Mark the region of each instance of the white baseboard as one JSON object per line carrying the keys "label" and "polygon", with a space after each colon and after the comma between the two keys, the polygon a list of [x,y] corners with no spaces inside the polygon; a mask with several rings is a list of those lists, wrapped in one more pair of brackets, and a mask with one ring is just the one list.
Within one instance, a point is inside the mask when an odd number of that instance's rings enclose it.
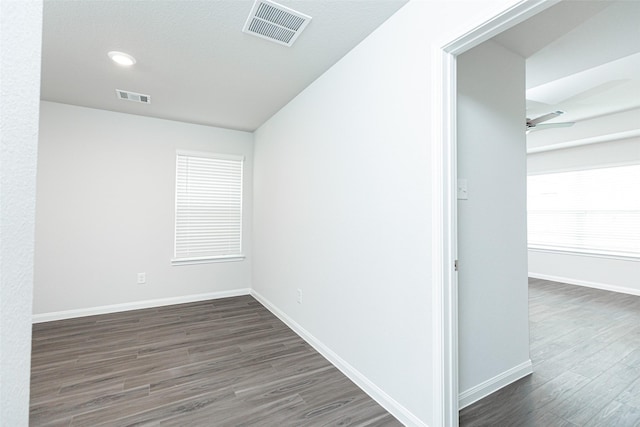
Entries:
{"label": "white baseboard", "polygon": [[462,409],[472,404],[494,392],[532,373],[533,372],[531,359],[520,364],[463,392],[459,394],[459,408]]}
{"label": "white baseboard", "polygon": [[572,278],[548,275],[530,272],[529,271],[528,276],[534,278],[575,285],[593,288],[615,292],[628,294],[638,296],[640,296],[640,289],[629,288],[602,283],[586,281]]}
{"label": "white baseboard", "polygon": [[140,309],[157,307],[169,305],[201,301],[246,295],[250,295],[251,292],[249,288],[190,295],[133,302],[95,307],[62,311],[56,312],[37,314],[33,315],[32,322],[37,323],[74,318],[95,315],[112,313]]}
{"label": "white baseboard", "polygon": [[406,426],[425,427],[429,427],[427,425],[407,409],[383,391],[365,376],[317,339],[296,322],[253,289],[250,293],[264,306],[309,344],[332,364],[352,381],[374,400]]}

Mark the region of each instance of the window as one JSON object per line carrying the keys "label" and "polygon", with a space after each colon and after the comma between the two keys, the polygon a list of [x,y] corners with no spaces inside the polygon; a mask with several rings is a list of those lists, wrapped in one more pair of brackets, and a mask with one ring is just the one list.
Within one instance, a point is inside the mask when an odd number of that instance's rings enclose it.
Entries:
{"label": "window", "polygon": [[620,256],[640,257],[640,198],[638,190],[640,186],[640,165],[622,166],[528,176],[528,233],[529,247],[534,248]]}
{"label": "window", "polygon": [[174,264],[182,264],[234,260],[242,259],[242,201],[243,157],[201,153],[178,152],[176,162],[176,208]]}

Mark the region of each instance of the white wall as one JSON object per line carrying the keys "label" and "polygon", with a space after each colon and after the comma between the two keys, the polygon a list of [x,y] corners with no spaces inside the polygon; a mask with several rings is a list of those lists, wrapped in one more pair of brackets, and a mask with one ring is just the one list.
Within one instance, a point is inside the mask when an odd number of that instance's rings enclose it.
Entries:
{"label": "white wall", "polygon": [[[529,275],[533,277],[633,294],[640,295],[640,260],[617,258],[611,258],[582,254],[563,253],[537,250],[529,250]],[[557,172],[590,168],[640,163],[640,138],[629,138],[620,140],[530,154],[527,156],[528,174],[535,174]],[[536,132],[542,134],[547,132]]]}
{"label": "white wall", "polygon": [[529,250],[529,275],[532,277],[583,286],[591,287],[636,295],[640,295],[640,260],[621,259],[601,257],[584,254],[563,253],[534,250]]}
{"label": "white wall", "polygon": [[525,59],[490,40],[458,57],[458,178],[468,180],[468,200],[458,200],[458,254],[460,266],[458,278],[459,306],[459,383],[461,406],[465,406],[516,379],[531,372],[531,363],[529,359],[526,211],[526,145],[523,119],[525,115]]}
{"label": "white wall", "polygon": [[625,139],[561,149],[527,154],[527,173],[531,175],[544,173],[563,172],[573,170],[580,170],[598,167],[617,166],[636,164],[640,163],[640,138],[625,138]]}
{"label": "white wall", "polygon": [[0,1],[0,231],[0,425],[20,427],[28,425],[32,300],[36,169],[42,20],[42,1],[19,2]]}
{"label": "white wall", "polygon": [[[493,15],[501,7],[483,2],[410,2],[256,132],[255,161],[254,289],[258,296],[303,333],[307,333],[345,367],[348,374],[409,426],[430,424],[434,416],[433,354],[442,350],[432,347],[431,219],[432,213],[430,165],[431,107],[439,102],[430,98],[432,48],[448,34],[469,29]],[[297,288],[303,290],[303,303],[296,303]]]}
{"label": "white wall", "polygon": [[[251,286],[252,163],[253,135],[249,133],[47,102],[41,102],[37,195],[34,306],[35,318],[46,319],[157,304],[157,300],[170,299],[160,303],[171,303],[248,291]],[[244,221],[243,248],[247,258],[243,261],[194,265],[172,266],[174,234],[175,178],[175,156],[178,149],[245,155]],[[147,283],[141,286],[136,283],[138,272],[146,272]]]}

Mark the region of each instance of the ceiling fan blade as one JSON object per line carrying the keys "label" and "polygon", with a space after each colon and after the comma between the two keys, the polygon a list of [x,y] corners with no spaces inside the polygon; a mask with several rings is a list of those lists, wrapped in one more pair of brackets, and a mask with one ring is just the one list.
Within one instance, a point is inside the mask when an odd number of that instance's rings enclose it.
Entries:
{"label": "ceiling fan blade", "polygon": [[534,127],[530,127],[527,131],[527,133],[540,130],[555,128],[571,127],[576,123],[574,122],[563,122],[559,123],[556,123],[540,124]]}
{"label": "ceiling fan blade", "polygon": [[564,113],[563,111],[557,110],[559,111],[552,112],[541,116],[534,119],[527,119],[527,126],[529,127],[533,127],[539,124],[540,123],[550,120]]}

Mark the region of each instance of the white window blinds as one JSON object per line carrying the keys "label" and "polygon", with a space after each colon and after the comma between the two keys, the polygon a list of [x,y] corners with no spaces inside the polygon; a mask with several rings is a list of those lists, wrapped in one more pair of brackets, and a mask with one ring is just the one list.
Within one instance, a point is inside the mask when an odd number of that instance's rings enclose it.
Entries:
{"label": "white window blinds", "polygon": [[242,195],[243,157],[196,153],[178,153],[177,155],[176,192],[175,255],[173,263],[242,258]]}
{"label": "white window blinds", "polygon": [[528,176],[528,233],[529,247],[536,248],[565,250],[592,253],[640,257],[640,165],[604,168]]}

